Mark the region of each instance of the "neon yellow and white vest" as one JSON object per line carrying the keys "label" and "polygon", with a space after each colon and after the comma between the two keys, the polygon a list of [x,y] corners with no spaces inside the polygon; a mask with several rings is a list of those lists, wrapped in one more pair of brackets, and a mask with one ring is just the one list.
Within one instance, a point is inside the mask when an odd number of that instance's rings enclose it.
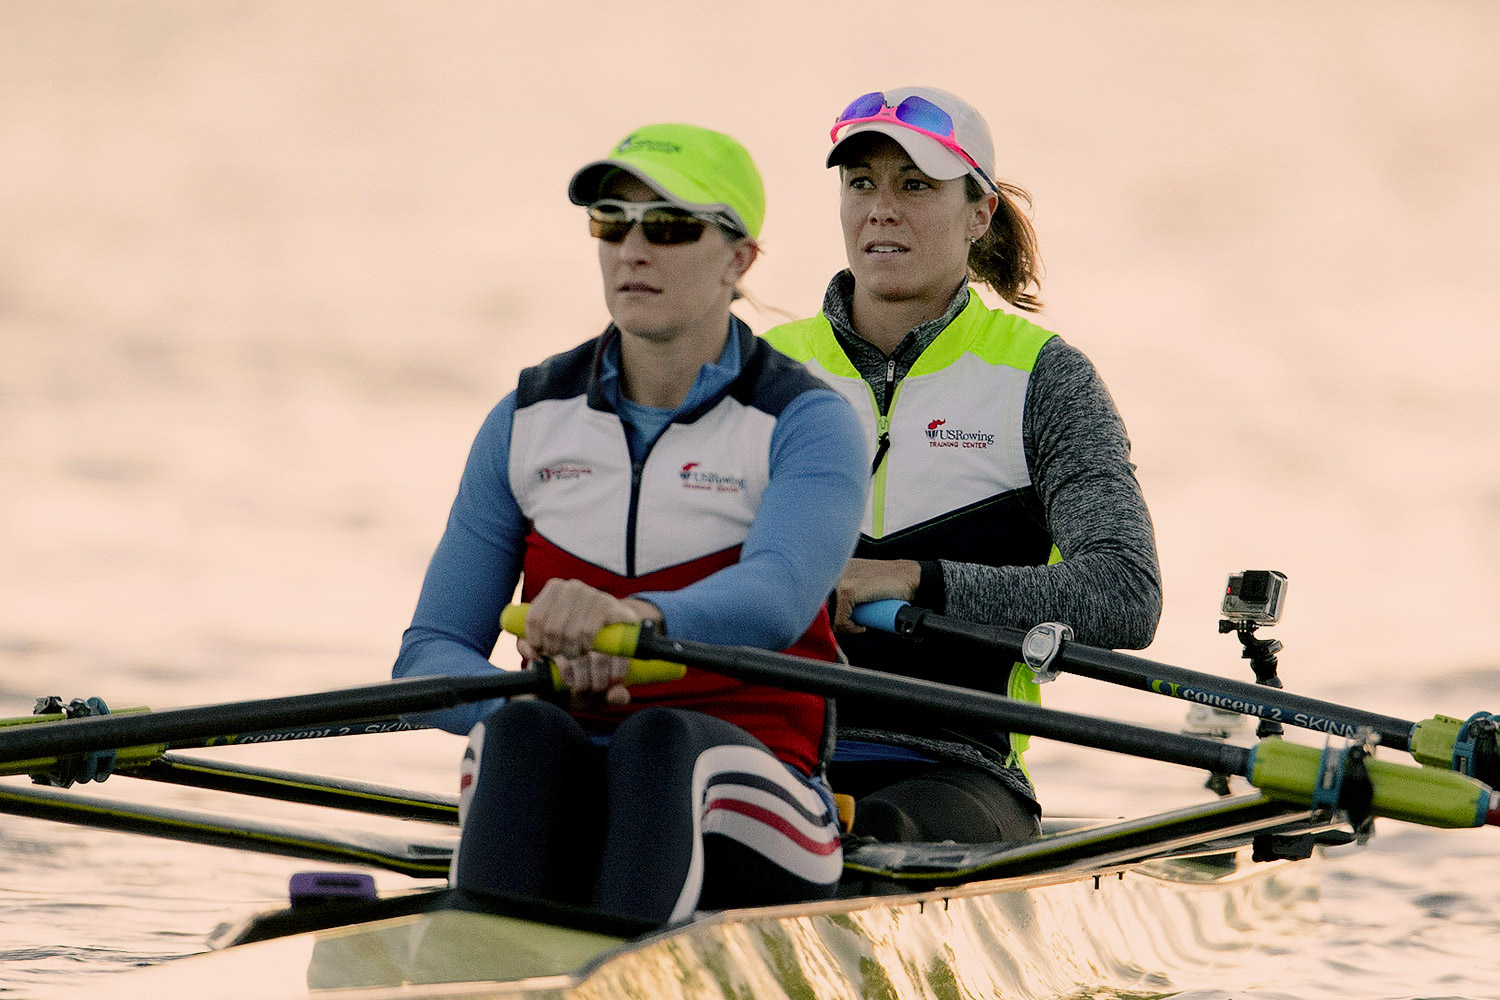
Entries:
{"label": "neon yellow and white vest", "polygon": [[[772,328],[763,337],[850,400],[876,453],[885,441],[885,454],[875,471],[856,557],[893,559],[948,560],[989,565],[1039,565],[1058,560],[1027,469],[1022,432],[1026,392],[1039,350],[1054,335],[1020,317],[987,308],[971,290],[968,304],[923,352],[897,387],[886,413],[880,413],[873,391],[843,350],[824,314]],[[855,664],[1003,693],[1034,704],[1041,699],[1028,667],[1018,663],[1008,671],[968,650],[941,649],[933,642],[922,643],[921,664],[911,662],[913,648],[879,637],[848,636],[844,646]],[[864,726],[865,708],[840,701],[840,723]],[[1015,735],[1010,741],[1016,765],[1027,738]],[[981,733],[957,734],[972,742],[983,743]],[[891,728],[876,718],[874,728]]]}

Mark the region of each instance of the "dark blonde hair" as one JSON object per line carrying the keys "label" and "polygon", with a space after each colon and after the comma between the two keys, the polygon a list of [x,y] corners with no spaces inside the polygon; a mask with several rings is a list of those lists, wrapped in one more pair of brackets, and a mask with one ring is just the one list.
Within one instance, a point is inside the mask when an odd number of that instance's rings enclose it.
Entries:
{"label": "dark blonde hair", "polygon": [[[1033,312],[1041,311],[1043,304],[1039,296],[1042,268],[1035,232],[1029,219],[1017,203],[1024,203],[1028,211],[1033,203],[1026,189],[1004,182],[998,182],[999,202],[986,233],[972,243],[968,257],[970,279],[988,285],[1017,309]],[[986,194],[972,175],[966,175],[965,193],[970,203],[982,200]]]}

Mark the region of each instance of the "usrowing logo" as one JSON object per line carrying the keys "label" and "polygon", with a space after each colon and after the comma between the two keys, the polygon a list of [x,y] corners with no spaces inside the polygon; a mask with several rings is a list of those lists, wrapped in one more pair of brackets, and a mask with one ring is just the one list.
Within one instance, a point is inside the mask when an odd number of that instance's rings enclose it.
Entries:
{"label": "usrowing logo", "polygon": [[702,470],[698,461],[689,461],[682,466],[679,473],[684,489],[711,491],[723,493],[741,493],[745,488],[745,482],[743,478]]}
{"label": "usrowing logo", "polygon": [[993,433],[945,427],[947,419],[932,419],[927,425],[926,434],[930,447],[939,448],[970,448],[985,449],[994,443],[995,437]]}
{"label": "usrowing logo", "polygon": [[573,464],[560,464],[560,465],[541,468],[537,473],[539,481],[545,483],[557,480],[575,480],[593,474],[591,467]]}

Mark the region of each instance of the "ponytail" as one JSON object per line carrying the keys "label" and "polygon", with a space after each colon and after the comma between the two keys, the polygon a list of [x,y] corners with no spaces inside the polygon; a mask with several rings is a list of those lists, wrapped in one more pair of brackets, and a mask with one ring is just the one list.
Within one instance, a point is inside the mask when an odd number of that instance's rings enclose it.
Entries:
{"label": "ponytail", "polygon": [[[1030,221],[1016,203],[1023,202],[1028,210],[1032,204],[1030,194],[1021,187],[999,181],[999,202],[986,233],[972,243],[968,257],[970,279],[988,285],[1017,309],[1033,312],[1041,311],[1043,304],[1039,297],[1041,265],[1035,233]],[[981,201],[986,194],[970,174],[966,179],[966,194],[970,202]]]}

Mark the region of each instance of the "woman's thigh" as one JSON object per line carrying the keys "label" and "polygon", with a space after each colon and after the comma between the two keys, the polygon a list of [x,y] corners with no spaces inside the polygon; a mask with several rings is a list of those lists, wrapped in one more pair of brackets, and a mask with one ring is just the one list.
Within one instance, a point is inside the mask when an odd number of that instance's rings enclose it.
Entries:
{"label": "woman's thigh", "polygon": [[655,887],[634,886],[634,892],[653,896],[649,908],[657,919],[682,918],[694,909],[824,897],[833,893],[842,869],[841,849],[831,803],[801,776],[792,772],[756,739],[738,727],[702,713],[652,708],[629,718],[615,733],[609,752],[610,829],[600,881],[600,903],[616,903],[628,890],[629,872],[655,871]]}
{"label": "woman's thigh", "polygon": [[454,867],[454,883],[464,888],[581,903],[587,901],[597,875],[605,824],[603,753],[565,710],[544,701],[511,701],[474,728],[466,751],[461,805],[461,841]]}

